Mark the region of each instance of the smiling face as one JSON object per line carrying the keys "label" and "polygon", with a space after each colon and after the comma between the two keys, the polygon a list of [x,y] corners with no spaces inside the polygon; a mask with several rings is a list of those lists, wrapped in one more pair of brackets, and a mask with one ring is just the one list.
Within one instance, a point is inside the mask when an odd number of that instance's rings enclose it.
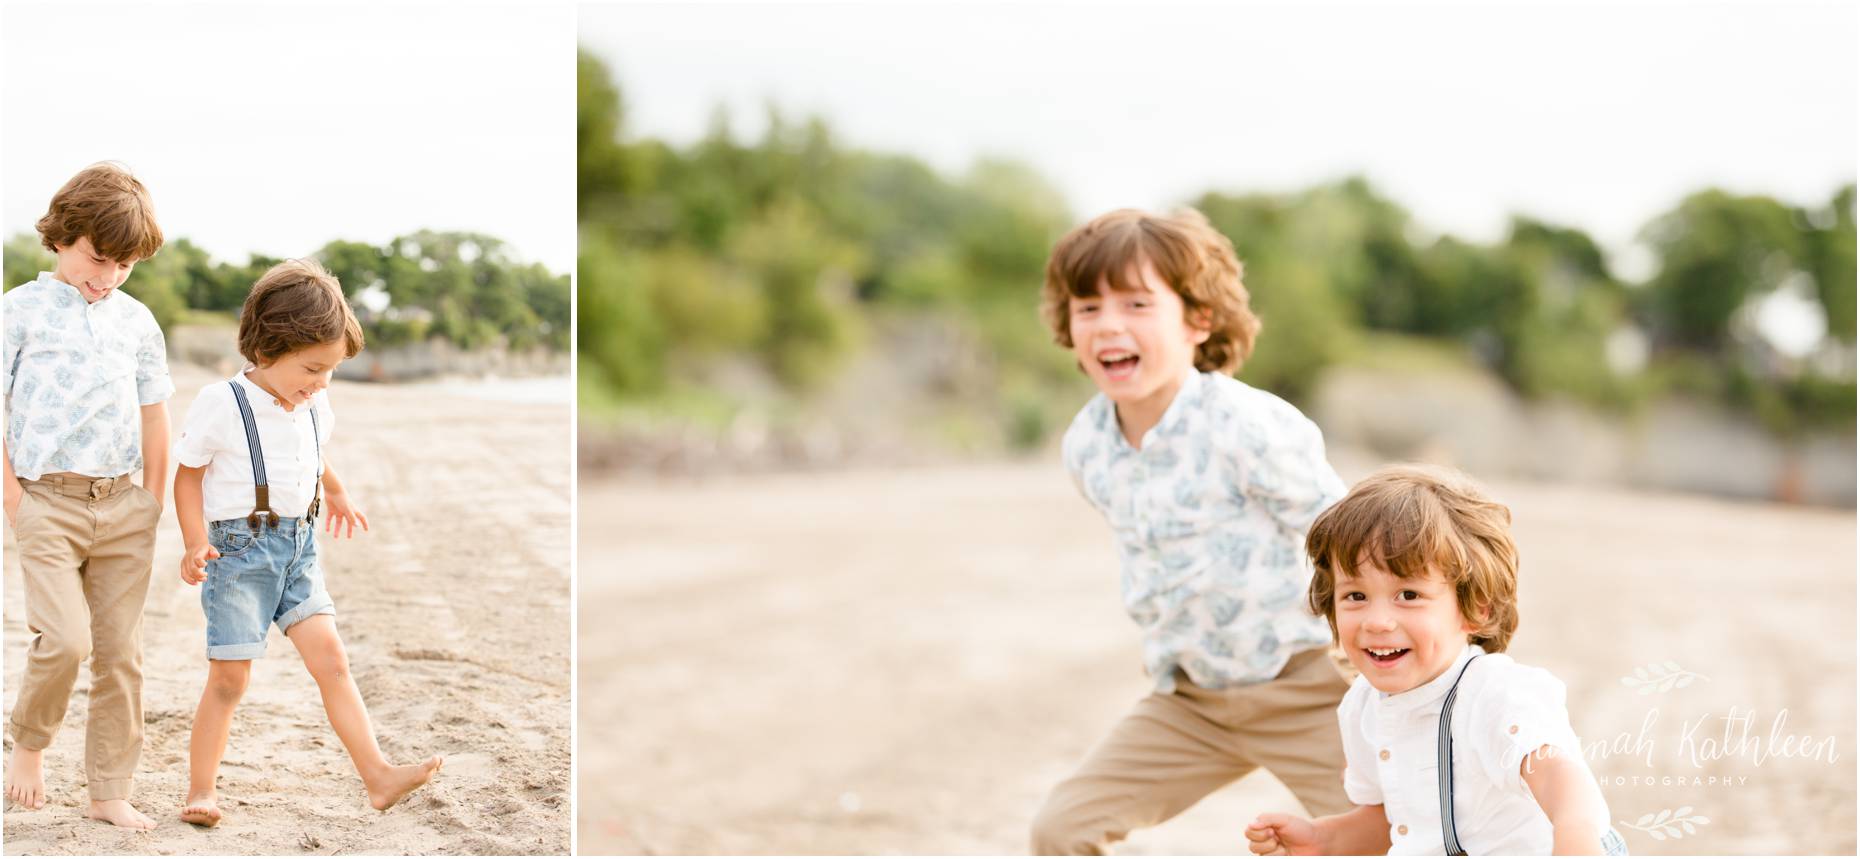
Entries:
{"label": "smiling face", "polygon": [[262,363],[247,375],[251,380],[291,408],[307,402],[318,392],[327,388],[334,370],[347,356],[347,343],[339,340],[300,349],[269,363]]}
{"label": "smiling face", "polygon": [[126,280],[134,267],[135,261],[120,261],[104,257],[95,250],[89,237],[83,235],[70,244],[55,246],[56,264],[54,275],[58,280],[76,287],[88,303],[94,303],[107,297]]}
{"label": "smiling face", "polygon": [[1432,569],[1425,577],[1400,578],[1367,559],[1357,565],[1356,576],[1339,575],[1336,584],[1335,620],[1340,644],[1345,648],[1352,663],[1377,690],[1393,695],[1424,685],[1444,673],[1463,651],[1476,627],[1463,616],[1454,586]]}
{"label": "smiling face", "polygon": [[1099,390],[1120,407],[1167,406],[1195,361],[1196,347],[1207,340],[1211,332],[1186,320],[1183,301],[1147,260],[1140,260],[1130,279],[1137,287],[1118,291],[1101,279],[1096,294],[1072,298],[1069,305],[1069,324],[1075,357]]}

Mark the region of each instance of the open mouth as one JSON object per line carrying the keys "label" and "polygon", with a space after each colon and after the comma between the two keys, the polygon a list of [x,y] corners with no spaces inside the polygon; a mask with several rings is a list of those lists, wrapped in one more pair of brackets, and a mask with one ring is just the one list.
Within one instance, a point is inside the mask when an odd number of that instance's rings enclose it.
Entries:
{"label": "open mouth", "polygon": [[1133,377],[1140,361],[1140,356],[1133,352],[1117,350],[1099,353],[1097,357],[1108,378],[1115,380],[1123,380]]}
{"label": "open mouth", "polygon": [[1393,666],[1399,662],[1411,651],[1407,648],[1363,648],[1363,652],[1367,654],[1372,662],[1378,666],[1385,667]]}

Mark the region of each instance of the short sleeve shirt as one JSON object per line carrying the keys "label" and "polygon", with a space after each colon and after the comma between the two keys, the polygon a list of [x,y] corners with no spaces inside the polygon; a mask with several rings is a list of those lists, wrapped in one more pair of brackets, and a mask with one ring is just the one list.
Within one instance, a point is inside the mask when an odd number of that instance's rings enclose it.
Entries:
{"label": "short sleeve shirt", "polygon": [[[1415,689],[1392,695],[1377,691],[1364,676],[1356,679],[1337,709],[1346,758],[1345,791],[1352,803],[1383,806],[1390,827],[1391,855],[1441,855],[1445,852],[1439,804],[1438,721],[1445,697],[1464,668],[1452,715],[1455,832],[1468,855],[1550,855],[1554,830],[1519,771],[1526,756],[1547,744],[1587,768],[1566,708],[1564,684],[1544,669],[1520,665],[1504,654],[1488,654],[1471,644],[1441,676]],[[1606,807],[1598,809],[1598,820],[1609,821]]]}
{"label": "short sleeve shirt", "polygon": [[202,389],[190,407],[174,451],[179,465],[206,469],[203,479],[203,507],[207,522],[243,518],[253,512],[256,498],[254,472],[241,413],[229,384],[241,385],[253,412],[263,454],[271,509],[283,517],[304,517],[313,498],[320,471],[319,449],[328,444],[335,421],[325,390],[317,393],[310,402],[286,411],[276,399],[242,373],[228,380],[214,383]]}
{"label": "short sleeve shirt", "polygon": [[1122,595],[1127,614],[1143,629],[1143,663],[1159,691],[1171,691],[1178,667],[1196,685],[1215,690],[1273,680],[1294,654],[1330,644],[1327,622],[1310,612],[1305,601],[1312,570],[1303,545],[1310,522],[1345,493],[1345,486],[1326,460],[1320,430],[1288,402],[1223,374],[1190,372],[1166,413],[1134,449],[1124,437],[1113,404],[1101,394],[1088,403],[1069,427],[1062,444],[1064,463],[1082,493],[1112,526],[1121,561]]}
{"label": "short sleeve shirt", "polygon": [[164,337],[151,312],[121,288],[95,303],[86,302],[76,288],[42,272],[37,280],[7,292],[4,297],[4,354],[0,364],[0,385],[5,391],[7,453],[18,476],[34,480],[48,473],[69,472],[96,477],[118,476],[143,467],[140,407],[166,401],[175,390],[166,365]]}

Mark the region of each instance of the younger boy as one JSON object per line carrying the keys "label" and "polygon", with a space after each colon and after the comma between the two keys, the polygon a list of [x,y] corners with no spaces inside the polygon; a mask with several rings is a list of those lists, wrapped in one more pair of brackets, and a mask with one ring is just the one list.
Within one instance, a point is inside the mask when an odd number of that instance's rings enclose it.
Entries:
{"label": "younger boy", "polygon": [[[167,471],[169,424],[165,402],[175,390],[166,369],[164,336],[148,308],[120,289],[137,262],[154,255],[164,242],[147,189],[120,165],[101,163],[82,170],[58,191],[37,227],[43,246],[56,255],[55,270],[4,294],[4,352],[0,373],[6,408],[4,504],[20,556],[30,641],[9,728],[14,744],[6,775],[6,799],[29,810],[44,806],[43,752],[61,726],[79,667],[89,656],[91,677],[85,747],[88,817],[135,829],[153,828],[154,822],[128,804],[142,744],[140,628]],[[130,482],[138,468],[144,473],[141,487]]]}
{"label": "younger boy", "polygon": [[1251,313],[1232,244],[1193,210],[1163,217],[1122,209],[1099,217],[1061,239],[1046,270],[1043,311],[1058,343],[1069,348],[1100,393],[1083,408],[1063,438],[1064,463],[1083,494],[1109,521],[1119,547],[1125,609],[1143,630],[1143,662],[1156,687],[1046,800],[1032,825],[1032,850],[1042,854],[1097,854],[1132,830],[1160,823],[1257,767],[1268,768],[1317,814],[1347,809],[1341,785],[1343,754],[1331,716],[1348,685],[1325,650],[1330,636],[1301,599],[1311,576],[1303,545],[1306,526],[1345,489],[1326,461],[1320,431],[1293,407],[1230,376],[1250,354],[1260,321]]}
{"label": "younger boy", "polygon": [[326,390],[337,364],[361,351],[364,336],[335,278],[314,262],[287,261],[271,268],[255,285],[241,308],[238,349],[251,365],[231,379],[206,386],[192,403],[177,450],[175,497],[185,548],[179,575],[189,585],[201,584],[210,671],[191,733],[189,790],[181,819],[208,828],[220,822],[215,779],[229,738],[230,720],[249,680],[251,660],[264,656],[267,631],[274,623],[295,645],[319,687],[327,717],[360,774],[371,806],[384,811],[431,778],[443,761],[438,755],[418,765],[391,766],[380,750],[335,625],[333,603],[323,584],[313,523],[321,510],[327,513],[326,531],[336,538],[369,526],[325,458],[334,421]]}
{"label": "younger boy", "polygon": [[1418,466],[1390,466],[1369,476],[1315,522],[1307,546],[1317,568],[1309,593],[1310,607],[1328,617],[1333,633],[1361,673],[1337,710],[1348,763],[1344,783],[1354,810],[1313,821],[1284,814],[1262,814],[1246,831],[1254,853],[1454,855],[1592,855],[1626,853],[1570,723],[1563,684],[1544,669],[1521,666],[1503,653],[1518,624],[1516,593],[1517,550],[1509,534],[1510,513],[1456,471]]}

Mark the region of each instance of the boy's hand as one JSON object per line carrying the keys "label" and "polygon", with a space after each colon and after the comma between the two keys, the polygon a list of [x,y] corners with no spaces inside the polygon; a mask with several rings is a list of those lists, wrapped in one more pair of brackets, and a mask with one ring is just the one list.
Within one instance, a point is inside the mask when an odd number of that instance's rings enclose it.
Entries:
{"label": "boy's hand", "polygon": [[356,525],[359,523],[365,533],[369,528],[365,514],[352,504],[346,491],[334,491],[326,494],[324,500],[328,507],[325,531],[335,538],[343,538],[345,525],[347,530],[346,536],[353,538]]}
{"label": "boy's hand", "polygon": [[4,498],[4,511],[6,520],[10,523],[14,521],[17,510],[23,500],[24,488],[16,481],[7,481]]}
{"label": "boy's hand", "polygon": [[1319,842],[1319,835],[1313,821],[1285,814],[1267,813],[1259,815],[1255,822],[1245,829],[1251,852],[1257,855],[1320,855],[1322,846]]}
{"label": "boy's hand", "polygon": [[208,560],[220,558],[220,553],[210,544],[202,544],[198,546],[186,549],[180,565],[180,574],[183,581],[190,585],[197,585],[206,579],[205,569]]}

